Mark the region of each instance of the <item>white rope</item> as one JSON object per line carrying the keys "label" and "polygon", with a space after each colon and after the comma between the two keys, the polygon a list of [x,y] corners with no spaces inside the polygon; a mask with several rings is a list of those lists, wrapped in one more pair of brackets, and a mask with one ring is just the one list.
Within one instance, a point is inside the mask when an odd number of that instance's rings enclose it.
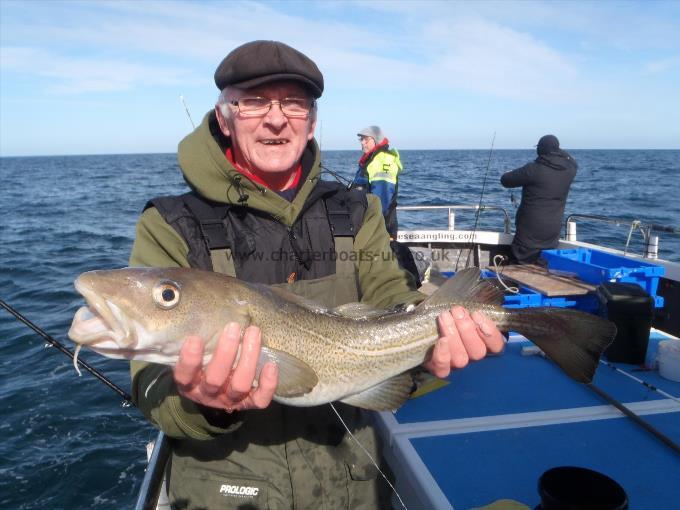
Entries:
{"label": "white rope", "polygon": [[640,220],[634,220],[631,224],[631,225],[626,243],[623,255],[626,256],[630,241],[631,241],[632,234],[635,229],[640,228],[641,223]]}
{"label": "white rope", "polygon": [[501,268],[499,260],[501,264],[505,259],[503,255],[497,254],[499,255],[494,256],[493,261],[496,277],[505,290],[515,294],[519,294],[519,288],[515,287],[511,287],[507,285],[501,278]]}

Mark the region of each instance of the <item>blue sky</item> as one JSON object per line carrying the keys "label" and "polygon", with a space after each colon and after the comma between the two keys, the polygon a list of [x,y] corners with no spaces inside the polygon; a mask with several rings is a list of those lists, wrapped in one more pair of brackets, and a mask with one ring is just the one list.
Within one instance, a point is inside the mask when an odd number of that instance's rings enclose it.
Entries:
{"label": "blue sky", "polygon": [[556,133],[565,148],[680,148],[680,2],[566,1],[539,2],[371,1],[227,2],[169,1],[0,1],[0,156],[172,152],[191,127],[178,96],[183,95],[195,121],[213,106],[218,93],[212,78],[217,64],[232,48],[253,39],[275,39],[291,44],[315,60],[324,74],[327,89],[321,99],[317,136],[324,149],[359,149],[355,133],[368,124],[378,124],[398,149],[488,148],[495,132],[495,148],[531,148],[542,134]]}

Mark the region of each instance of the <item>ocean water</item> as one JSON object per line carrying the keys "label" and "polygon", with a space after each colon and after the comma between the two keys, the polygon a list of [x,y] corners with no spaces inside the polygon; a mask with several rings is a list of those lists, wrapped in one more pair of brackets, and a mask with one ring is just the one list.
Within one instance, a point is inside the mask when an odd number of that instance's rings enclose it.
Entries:
{"label": "ocean water", "polygon": [[[125,266],[134,236],[135,221],[149,197],[186,191],[174,154],[0,158],[0,297],[62,343],[72,346],[66,335],[75,310],[83,304],[71,283],[83,271]],[[0,422],[0,508],[99,509],[128,508],[134,503],[145,467],[145,444],[157,434],[134,407],[123,408],[120,397],[87,373],[78,378],[69,359],[54,348],[45,348],[44,340],[0,308]],[[579,239],[624,249],[631,220],[680,227],[680,151],[572,151],[580,166],[565,212],[622,218],[627,224],[619,226],[579,222]],[[495,151],[489,160],[489,151],[402,151],[405,169],[399,183],[401,205],[480,204],[503,206],[514,219],[514,209],[510,193],[497,182],[502,172],[519,166],[535,157],[531,151]],[[85,350],[81,357],[129,392],[128,363],[107,359]],[[323,154],[324,167],[348,179],[353,175],[359,151],[329,151]],[[446,226],[445,212],[429,218],[419,213],[400,213],[400,224],[405,227]],[[662,233],[659,256],[680,262],[680,237]],[[488,211],[482,214],[478,228],[501,228],[501,216]],[[456,216],[458,228],[473,228],[474,212]],[[629,249],[637,254],[644,250],[640,232],[633,233]]]}

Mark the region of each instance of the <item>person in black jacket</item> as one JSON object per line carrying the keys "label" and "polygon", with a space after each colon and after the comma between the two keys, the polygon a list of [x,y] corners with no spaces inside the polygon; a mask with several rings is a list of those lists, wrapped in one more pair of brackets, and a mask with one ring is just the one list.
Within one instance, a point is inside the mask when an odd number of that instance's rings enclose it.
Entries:
{"label": "person in black jacket", "polygon": [[534,161],[514,170],[504,173],[501,177],[501,184],[507,188],[522,187],[521,202],[516,214],[515,225],[516,232],[511,247],[511,263],[530,264],[536,262],[543,249],[557,248],[565,205],[571,184],[576,174],[578,165],[571,155],[559,148],[559,140],[553,135],[546,135],[540,138],[537,147],[538,158]]}

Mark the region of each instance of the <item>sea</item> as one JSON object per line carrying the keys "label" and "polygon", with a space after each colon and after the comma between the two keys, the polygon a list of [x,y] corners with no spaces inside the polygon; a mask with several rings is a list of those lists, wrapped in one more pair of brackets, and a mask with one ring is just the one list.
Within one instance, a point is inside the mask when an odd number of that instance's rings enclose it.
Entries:
{"label": "sea", "polygon": [[[182,193],[187,190],[174,154],[109,155],[0,158],[0,298],[56,340],[73,349],[66,334],[75,311],[84,303],[72,286],[75,278],[84,271],[126,266],[135,233],[136,222],[148,199],[155,196]],[[123,407],[121,397],[85,371],[79,378],[70,359],[9,313],[0,308],[0,509],[120,509],[134,506],[146,464],[146,445],[157,433],[134,407]],[[618,225],[594,221],[578,220],[578,239],[621,249],[640,254],[645,247],[640,230],[631,230],[632,220],[680,228],[680,150],[573,150],[580,167],[567,202],[566,213],[603,216],[620,220]],[[399,182],[399,205],[478,205],[503,207],[512,219],[521,194],[501,188],[499,178],[503,172],[520,166],[536,157],[530,150],[405,150],[401,152],[404,169]],[[352,179],[360,153],[356,151],[324,151],[322,159],[327,179]],[[84,350],[80,356],[125,391],[130,392],[128,362],[108,359]],[[401,228],[447,227],[446,211],[399,213]],[[661,233],[659,257],[680,262],[680,236]],[[479,216],[477,228],[503,228],[502,213],[488,209]],[[473,210],[456,214],[456,228],[474,229],[475,215]]]}

